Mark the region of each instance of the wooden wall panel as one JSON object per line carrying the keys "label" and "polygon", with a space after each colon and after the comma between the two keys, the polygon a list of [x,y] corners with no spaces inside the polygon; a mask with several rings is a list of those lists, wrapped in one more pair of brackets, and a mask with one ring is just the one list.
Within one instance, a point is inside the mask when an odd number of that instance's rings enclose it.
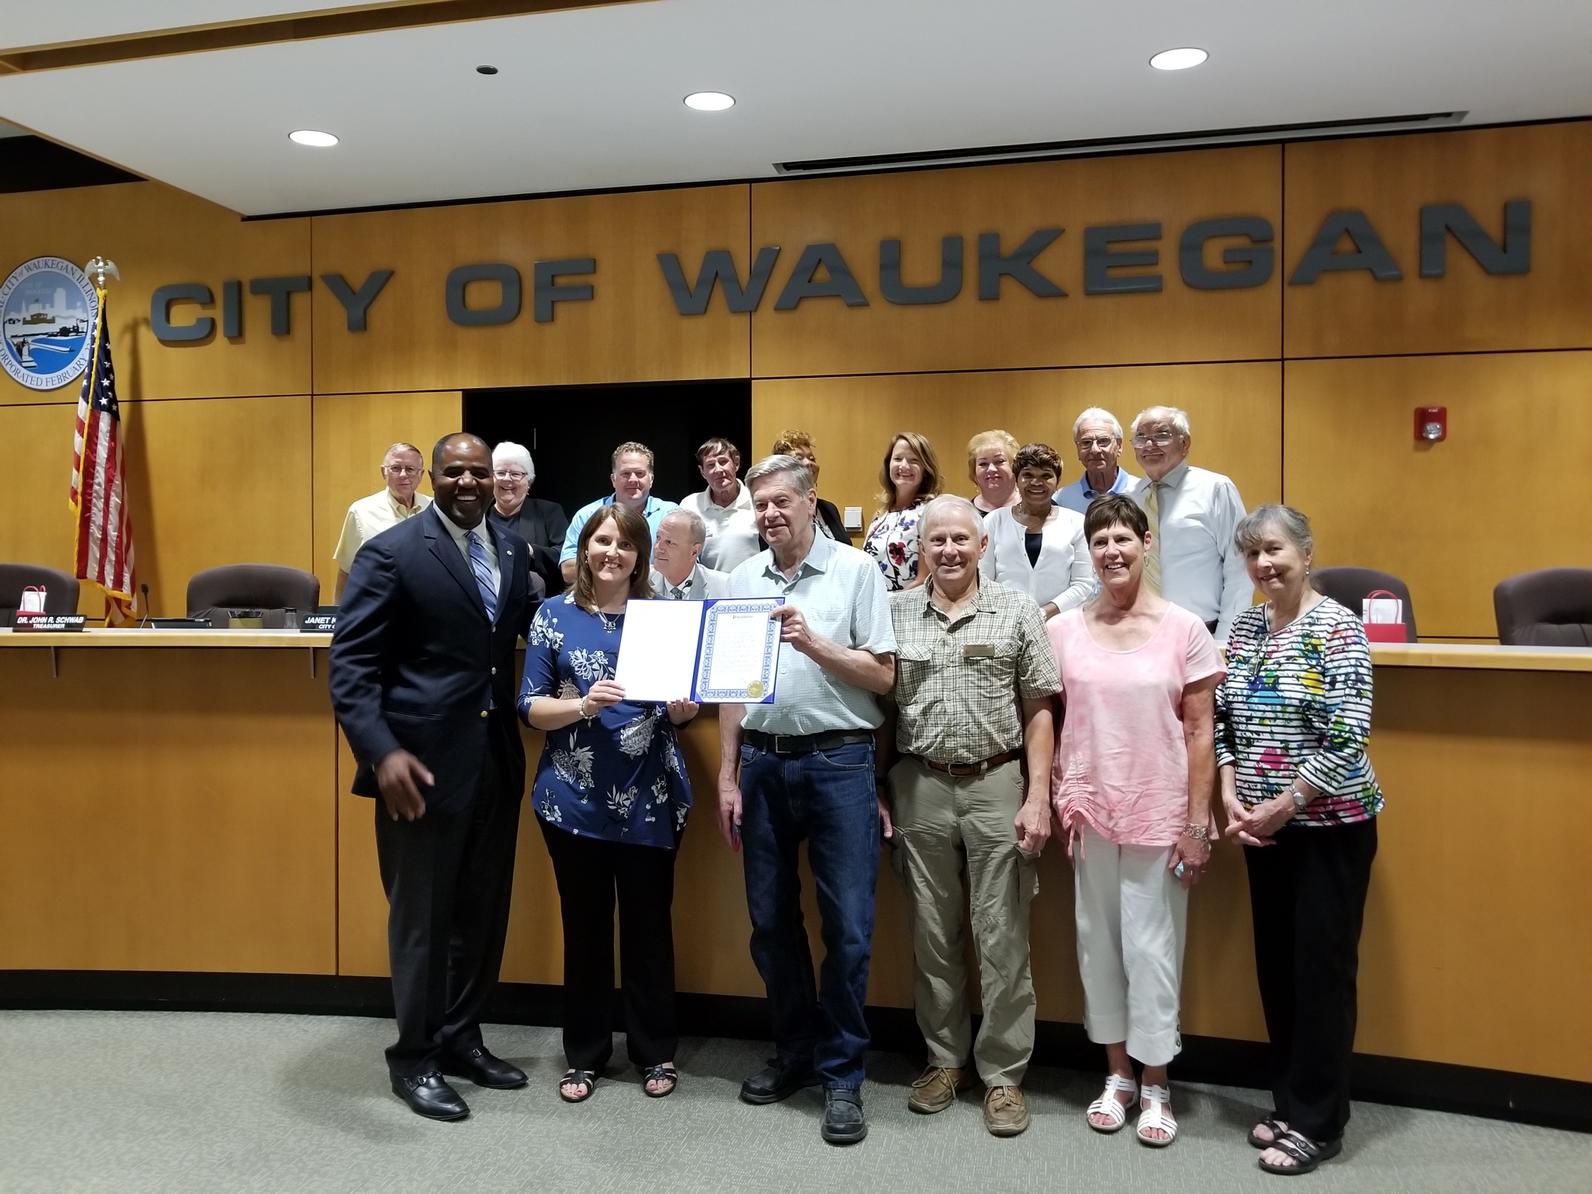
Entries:
{"label": "wooden wall panel", "polygon": [[[782,246],[769,293],[753,318],[753,373],[757,377],[1096,364],[1231,360],[1275,357],[1281,342],[1277,276],[1256,289],[1191,291],[1178,276],[1178,243],[1185,226],[1198,219],[1257,214],[1281,228],[1281,150],[1273,146],[1236,149],[756,184],[752,189],[752,244]],[[1087,295],[1082,271],[1085,227],[1160,221],[1159,264],[1164,289],[1159,294]],[[978,300],[977,236],[997,230],[1008,253],[1037,228],[1064,226],[1063,235],[1036,258],[1035,266],[1068,293],[1066,298],[1040,298],[1008,279],[997,302]],[[790,312],[773,309],[804,245],[825,240],[839,246],[871,306],[847,308],[839,298],[809,299]],[[926,285],[939,276],[941,237],[957,234],[964,238],[964,280],[959,297],[938,306],[891,306],[884,301],[879,284],[879,240],[900,237],[905,282]]]}
{"label": "wooden wall panel", "polygon": [[[671,302],[655,254],[679,252],[692,280],[705,250],[732,249],[744,274],[748,219],[745,187],[729,186],[319,217],[315,222],[315,273],[341,272],[356,286],[375,268],[392,268],[396,273],[370,308],[368,332],[348,333],[343,309],[334,301],[316,302],[316,392],[398,391],[733,377],[748,373],[747,320],[717,303],[702,317],[680,317]],[[445,281],[455,266],[484,262],[508,263],[522,275],[523,304],[518,319],[497,327],[457,328],[446,316]],[[596,275],[565,282],[592,284],[594,301],[558,303],[551,323],[535,323],[532,314],[533,265],[536,260],[595,257]],[[471,288],[472,306],[495,304],[497,287]]]}
{"label": "wooden wall panel", "polygon": [[311,499],[310,400],[306,396],[140,403],[123,408],[138,578],[149,586],[153,614],[178,616],[186,612],[186,586],[194,573],[217,565],[248,562],[282,564],[307,570],[311,568]]}
{"label": "wooden wall panel", "polygon": [[[1286,185],[1285,268],[1290,275],[1329,210],[1357,207],[1367,215],[1405,276],[1402,281],[1377,281],[1366,271],[1326,273],[1314,285],[1285,287],[1285,355],[1305,356],[1592,347],[1592,246],[1586,238],[1582,214],[1592,183],[1592,120],[1579,122],[1395,137],[1317,141],[1284,147]],[[1419,209],[1425,203],[1461,202],[1494,239],[1501,237],[1505,201],[1528,198],[1534,203],[1530,273],[1516,276],[1490,276],[1450,237],[1445,278],[1420,277]]]}
{"label": "wooden wall panel", "polygon": [[[311,440],[313,447],[313,569],[321,579],[323,603],[331,604],[338,569],[332,558],[349,504],[382,489],[385,484],[379,470],[385,450],[395,441],[415,443],[428,467],[431,448],[440,437],[461,427],[462,405],[459,392],[423,393],[315,395],[311,401]],[[429,475],[420,483],[419,492],[431,494]]]}
{"label": "wooden wall panel", "polygon": [[[1558,565],[1592,566],[1592,492],[1587,463],[1592,434],[1592,352],[1564,352],[1287,362],[1285,369],[1284,487],[1288,500],[1313,518],[1319,565],[1352,564],[1381,568],[1403,578],[1410,588],[1422,637],[1496,637],[1491,591],[1498,581],[1519,572]],[[1420,405],[1445,405],[1449,412],[1449,438],[1440,444],[1417,444],[1413,437],[1413,411]]]}
{"label": "wooden wall panel", "polygon": [[[1188,410],[1195,439],[1190,458],[1197,464],[1232,476],[1247,504],[1276,500],[1281,495],[1280,450],[1281,441],[1280,366],[1274,362],[768,380],[753,382],[753,459],[765,454],[779,430],[796,425],[815,438],[821,473],[820,494],[840,505],[862,505],[865,523],[875,509],[880,464],[895,432],[908,428],[928,435],[939,456],[947,492],[974,493],[967,474],[965,446],[972,433],[1003,426],[1021,441],[1044,440],[1063,456],[1065,484],[1082,473],[1071,440],[1071,426],[1079,411],[1094,404],[1112,410],[1125,426],[1141,408],[1162,402]],[[1124,451],[1123,466],[1141,476],[1130,445]]]}
{"label": "wooden wall panel", "polygon": [[324,651],[317,676],[311,676],[310,650],[66,648],[60,651],[60,678],[52,678],[49,650],[0,650],[0,692],[7,693],[0,769],[0,968],[248,972],[335,974],[334,733],[326,697]]}
{"label": "wooden wall panel", "polygon": [[[111,282],[110,313],[119,396],[123,399],[301,394],[310,390],[310,294],[293,296],[291,335],[271,335],[268,297],[248,294],[249,278],[309,274],[309,220],[295,219],[244,223],[235,213],[159,183],[149,182],[0,195],[0,280],[23,260],[53,254],[81,265],[96,254],[115,261],[122,279]],[[217,302],[205,313],[190,303],[175,306],[171,318],[185,324],[202,313],[217,319],[217,330],[205,341],[190,345],[162,345],[150,331],[149,302],[158,285],[197,281],[210,287]],[[225,279],[243,280],[243,333],[233,342],[220,335],[221,286]],[[41,395],[0,374],[0,403],[77,400],[77,383]],[[333,301],[323,291],[314,301]]]}
{"label": "wooden wall panel", "polygon": [[[32,406],[0,405],[0,441],[12,447],[0,502],[6,514],[0,518],[0,561],[42,564],[71,573],[74,569],[75,529],[68,498],[75,405],[56,404]],[[80,596],[80,611],[95,617],[103,614],[103,602],[96,591]]]}

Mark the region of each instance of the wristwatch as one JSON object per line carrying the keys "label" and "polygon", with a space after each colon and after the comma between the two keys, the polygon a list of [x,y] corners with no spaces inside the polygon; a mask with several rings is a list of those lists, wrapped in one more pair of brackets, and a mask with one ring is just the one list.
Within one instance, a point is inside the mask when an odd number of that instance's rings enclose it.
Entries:
{"label": "wristwatch", "polygon": [[1290,787],[1289,794],[1293,802],[1296,814],[1301,813],[1305,810],[1310,801],[1310,797],[1295,787]]}

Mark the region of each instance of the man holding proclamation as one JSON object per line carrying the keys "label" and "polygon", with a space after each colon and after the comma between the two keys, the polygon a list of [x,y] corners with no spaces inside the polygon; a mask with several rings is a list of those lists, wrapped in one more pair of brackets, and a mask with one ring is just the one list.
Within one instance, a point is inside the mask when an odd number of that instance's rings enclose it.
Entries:
{"label": "man holding proclamation", "polygon": [[[803,1087],[822,1084],[826,1091],[821,1137],[834,1145],[861,1141],[867,1131],[861,1095],[869,1033],[863,1015],[871,951],[880,826],[874,788],[874,732],[883,720],[879,699],[894,685],[896,646],[882,576],[868,555],[815,532],[816,493],[811,475],[799,459],[782,455],[765,458],[746,473],[759,533],[770,547],[735,568],[728,585],[732,597],[782,596],[779,661],[773,702],[720,707],[719,827],[733,848],[743,849],[753,959],[768,989],[776,1054],[766,1069],[742,1082],[741,1099],[756,1104],[778,1102]],[[796,853],[805,838],[815,883],[826,951],[817,989],[801,908]]]}
{"label": "man holding proclamation", "polygon": [[485,442],[461,432],[441,439],[431,455],[434,507],[366,544],[355,559],[330,652],[330,689],[335,712],[359,766],[351,790],[374,798],[379,871],[389,902],[389,951],[399,1040],[386,1051],[392,1090],[417,1114],[439,1120],[463,1119],[470,1110],[442,1074],[464,1076],[478,1086],[507,1088],[525,1085],[526,1074],[485,1050],[479,1017],[498,976],[504,946],[520,803],[525,788],[525,759],[515,715],[515,647],[543,594],[542,580],[529,572],[530,553],[522,538],[484,518],[493,498],[493,460]]}
{"label": "man holding proclamation", "polygon": [[[978,563],[987,545],[982,518],[970,500],[943,494],[926,505],[919,525],[920,555],[928,568],[928,584],[891,595],[891,613],[899,646],[894,744],[900,755],[881,791],[887,837],[909,902],[914,950],[914,1009],[928,1049],[928,1063],[909,1095],[909,1108],[923,1114],[945,1110],[976,1076],[985,1084],[984,1123],[994,1136],[1017,1136],[1029,1126],[1030,1115],[1021,1087],[1033,1047],[1036,1001],[1030,974],[1029,911],[1037,886],[1037,857],[1049,837],[1053,719],[1051,703],[1061,685],[1039,606],[1026,593],[980,577]],[[963,925],[970,908],[984,1015],[976,1041],[971,1031]]]}

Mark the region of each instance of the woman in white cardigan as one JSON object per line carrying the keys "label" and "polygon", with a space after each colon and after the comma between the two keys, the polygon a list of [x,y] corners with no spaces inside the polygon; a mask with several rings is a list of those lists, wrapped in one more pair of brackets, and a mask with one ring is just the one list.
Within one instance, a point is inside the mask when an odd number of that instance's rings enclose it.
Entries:
{"label": "woman in white cardigan", "polygon": [[1088,602],[1097,586],[1085,539],[1083,515],[1051,504],[1063,474],[1060,456],[1047,444],[1031,443],[1019,449],[1014,460],[1019,504],[989,513],[984,520],[989,546],[979,566],[984,576],[1030,594],[1041,606],[1045,619]]}

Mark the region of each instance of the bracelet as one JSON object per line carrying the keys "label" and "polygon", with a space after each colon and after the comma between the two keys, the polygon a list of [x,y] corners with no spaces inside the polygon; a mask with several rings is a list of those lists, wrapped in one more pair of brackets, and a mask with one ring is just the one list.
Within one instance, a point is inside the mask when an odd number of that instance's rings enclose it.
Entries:
{"label": "bracelet", "polygon": [[593,714],[586,712],[586,707],[588,696],[582,695],[578,704],[578,711],[580,716],[586,720],[590,720]]}
{"label": "bracelet", "polygon": [[1190,824],[1186,825],[1182,832],[1183,837],[1189,838],[1209,845],[1209,827],[1205,825]]}

